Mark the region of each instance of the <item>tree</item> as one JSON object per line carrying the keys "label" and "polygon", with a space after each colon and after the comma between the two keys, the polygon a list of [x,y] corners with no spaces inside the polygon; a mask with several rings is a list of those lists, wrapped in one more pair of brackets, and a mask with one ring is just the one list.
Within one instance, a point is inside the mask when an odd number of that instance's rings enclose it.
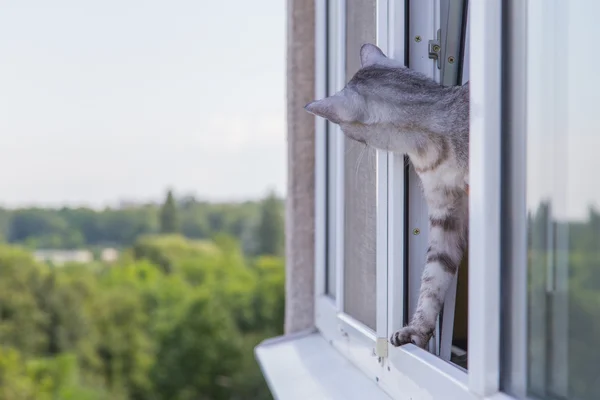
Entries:
{"label": "tree", "polygon": [[177,233],[179,230],[179,226],[178,213],[173,194],[171,190],[169,190],[165,201],[160,211],[160,229],[161,233]]}
{"label": "tree", "polygon": [[283,255],[284,249],[284,232],[283,211],[282,202],[272,191],[261,203],[260,210],[260,218],[257,230],[257,244],[256,253],[260,255],[269,255],[278,256]]}
{"label": "tree", "polygon": [[25,209],[16,211],[12,217],[8,231],[8,239],[12,242],[23,241],[31,237],[50,236],[52,235],[61,236],[69,229],[67,222],[57,212],[51,212],[41,209]]}
{"label": "tree", "polygon": [[235,388],[231,383],[232,377],[240,368],[241,348],[239,334],[227,310],[207,292],[201,290],[190,303],[185,313],[166,336],[160,341],[152,376],[160,399],[179,399],[183,400],[200,399],[230,399]]}
{"label": "tree", "polygon": [[[0,346],[0,398],[7,400],[32,400],[36,398],[36,389],[33,380],[28,376],[25,363],[20,353],[13,348]],[[41,395],[38,391],[37,395]]]}
{"label": "tree", "polygon": [[[282,333],[284,301],[284,260],[280,257],[266,256],[246,258],[239,239],[243,236],[253,239],[262,231],[262,247],[267,254],[282,248],[282,201],[273,195],[263,201],[225,204],[191,203],[187,209],[177,201],[179,218],[196,222],[213,239],[193,240],[177,234],[156,235],[163,215],[160,204],[99,211],[83,209],[39,210],[21,210],[15,238],[47,243],[57,238],[57,243],[70,246],[78,240],[99,243],[114,241],[124,246],[134,243],[115,264],[93,262],[86,265],[67,264],[58,268],[36,261],[26,249],[4,244],[0,246],[0,399],[47,400],[126,400],[199,399],[260,400],[272,398],[254,357],[253,349],[261,340]],[[220,231],[210,231],[208,223],[210,213],[219,218]],[[176,209],[173,195],[168,193],[163,209]],[[80,232],[81,236],[68,239],[72,232]],[[65,223],[55,223],[56,215]],[[254,251],[257,241],[249,241]]]}
{"label": "tree", "polygon": [[7,246],[0,246],[0,343],[5,346],[13,347],[22,355],[26,357],[42,353],[47,347],[48,340],[45,334],[48,323],[48,316],[39,306],[36,294],[40,291],[44,278],[44,272],[41,266],[37,264],[29,254],[21,249]]}

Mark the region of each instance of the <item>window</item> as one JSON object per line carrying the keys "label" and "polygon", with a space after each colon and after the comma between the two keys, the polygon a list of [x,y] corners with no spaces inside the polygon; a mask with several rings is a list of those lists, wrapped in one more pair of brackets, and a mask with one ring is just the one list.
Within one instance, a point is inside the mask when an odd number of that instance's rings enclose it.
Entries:
{"label": "window", "polygon": [[[436,8],[436,2],[411,1],[409,10],[408,67],[425,74],[447,86],[466,83],[469,79],[468,67],[469,63],[468,46],[463,46],[463,40],[469,37],[462,31],[467,29],[466,2],[460,1],[440,1]],[[468,269],[468,254],[465,254],[459,270],[458,280],[453,283],[446,297],[445,305],[440,319],[441,323],[429,345],[430,351],[446,360],[451,360],[462,367],[466,368],[467,333]],[[408,317],[412,316],[417,306],[422,272],[425,265],[426,251],[428,244],[428,227],[429,221],[426,204],[420,187],[419,178],[411,167],[407,172],[407,199],[408,233],[407,238],[408,260]],[[436,62],[429,57],[430,49],[430,40],[437,40],[441,48]],[[447,62],[450,57],[454,58],[452,63]]]}
{"label": "window", "polygon": [[[399,376],[414,368],[414,384],[428,386],[432,381],[439,382],[434,391],[463,399],[469,382],[466,372],[467,312],[467,290],[466,259],[462,266],[464,278],[450,290],[437,332],[427,352],[411,345],[395,348],[388,346],[388,337],[407,322],[416,305],[427,244],[428,219],[426,207],[415,172],[407,168],[404,156],[373,150],[345,138],[338,126],[317,119],[317,215],[322,215],[323,224],[317,227],[317,254],[316,323],[319,330],[330,343],[389,393],[401,395],[405,390],[396,384]],[[460,84],[468,80],[468,54],[463,53],[466,24],[466,2],[445,0],[426,2],[402,0],[372,0],[363,2],[333,1],[321,6],[321,28],[317,27],[317,67],[321,77],[317,81],[317,97],[321,98],[339,91],[360,67],[359,50],[362,43],[375,42],[391,57],[408,61],[411,68],[427,74],[437,80],[444,79],[445,84]],[[455,54],[452,65],[444,65],[451,54],[441,53],[440,69],[430,55],[429,41],[437,39]],[[453,34],[443,33],[438,39],[437,32],[441,28]],[[319,238],[326,238],[326,246],[319,242]],[[451,356],[451,349],[463,349]]]}
{"label": "window", "polygon": [[[288,346],[283,357],[301,365],[296,371],[327,397],[336,397],[335,388],[311,377],[323,375],[320,352],[329,345],[393,399],[509,399],[499,389],[522,398],[518,389],[526,376],[526,280],[520,279],[511,261],[525,253],[526,233],[514,227],[526,227],[525,194],[510,186],[519,171],[524,189],[523,169],[518,162],[505,163],[506,158],[524,163],[524,146],[519,141],[517,116],[523,117],[524,77],[520,85],[512,84],[523,70],[523,28],[527,19],[520,0],[495,1],[471,0],[468,7],[468,24],[463,16],[467,10],[465,0],[376,0],[361,2],[335,0],[316,3],[316,99],[340,90],[358,67],[360,44],[372,40],[390,57],[398,59],[448,85],[470,80],[471,112],[470,167],[470,207],[469,254],[462,267],[462,276],[448,295],[436,334],[427,351],[410,344],[397,348],[387,345],[390,335],[405,324],[414,311],[427,244],[427,213],[416,176],[407,166],[403,156],[379,151],[363,152],[362,146],[346,140],[337,126],[316,118],[316,143],[315,322],[318,332],[305,335],[314,336],[325,346],[314,347],[303,359],[299,337],[289,336],[281,341],[298,342],[298,346]],[[442,48],[439,69],[430,52],[430,40],[439,40]],[[520,204],[522,213],[514,218],[501,218],[501,211],[510,215]],[[470,42],[458,59],[451,52],[459,52],[462,39]],[[506,307],[501,308],[501,283],[510,295],[502,297]],[[468,372],[463,352],[455,352],[455,347],[468,351]],[[502,373],[500,354],[501,327],[503,332]],[[278,360],[270,369],[278,372],[282,363]],[[501,271],[501,258],[510,268]],[[467,260],[470,267],[468,278],[464,272]],[[521,244],[521,254],[515,250],[515,244]],[[503,75],[502,62],[510,73]],[[289,385],[289,380],[282,380],[279,385]],[[526,258],[521,256],[524,272]]]}
{"label": "window", "polygon": [[598,223],[599,187],[591,176],[600,164],[594,150],[600,143],[596,127],[598,123],[594,105],[600,85],[593,79],[589,79],[589,65],[599,58],[595,55],[582,57],[583,45],[577,38],[592,37],[600,32],[594,17],[600,10],[600,5],[594,1],[556,1],[528,0],[510,10],[508,19],[515,31],[507,36],[511,59],[507,76],[512,95],[506,99],[508,143],[503,162],[503,170],[507,181],[503,212],[509,217],[504,221],[503,276],[502,292],[505,310],[502,333],[502,389],[519,398],[562,399],[596,399],[600,397],[597,369],[600,355],[595,349],[597,338],[596,327],[600,318],[597,305],[600,296],[600,285],[597,276],[600,252],[600,227]]}
{"label": "window", "polygon": [[[338,128],[317,119],[317,194],[316,324],[320,334],[341,354],[394,399],[600,399],[600,383],[597,379],[600,353],[595,346],[600,329],[600,188],[593,173],[600,167],[597,101],[600,85],[591,73],[599,58],[587,43],[600,33],[595,18],[600,12],[598,1],[538,0],[469,0],[466,52],[462,79],[469,79],[471,95],[468,300],[463,299],[465,282],[457,283],[455,303],[450,292],[436,335],[427,352],[409,344],[396,349],[386,344],[390,334],[402,326],[414,310],[426,243],[426,213],[414,173],[406,169],[404,157],[380,152],[363,155],[346,142]],[[317,33],[317,98],[340,89],[358,65],[357,42],[374,40],[389,56],[406,61],[410,67],[447,82],[430,56],[427,44],[448,21],[442,15],[452,15],[460,0],[379,0],[360,3],[340,0],[320,3]],[[456,346],[468,351],[468,370],[461,367],[451,351]],[[360,303],[351,303],[347,296],[359,294]],[[459,303],[468,302],[468,328],[465,306]],[[360,200],[347,198],[360,192]],[[357,217],[354,210],[366,212]]]}
{"label": "window", "polygon": [[596,54],[582,57],[587,46],[579,38],[594,37],[600,33],[596,20],[600,7],[598,1],[553,1],[529,0],[528,13],[539,17],[528,19],[527,104],[526,160],[527,172],[525,180],[527,223],[527,365],[528,394],[543,399],[600,399],[600,382],[597,378],[600,353],[596,347],[600,329],[600,186],[593,177],[600,165],[596,150],[600,147],[599,122],[597,103],[600,84],[589,75],[589,66],[600,60]]}

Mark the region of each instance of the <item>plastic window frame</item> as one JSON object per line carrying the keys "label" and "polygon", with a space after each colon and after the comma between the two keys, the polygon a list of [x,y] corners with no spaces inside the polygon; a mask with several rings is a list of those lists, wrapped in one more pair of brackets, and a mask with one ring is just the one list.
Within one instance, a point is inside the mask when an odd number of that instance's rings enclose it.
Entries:
{"label": "plastic window frame", "polygon": [[501,112],[502,88],[501,84],[502,40],[502,5],[500,0],[472,0],[469,6],[471,59],[470,64],[470,150],[469,241],[470,245],[469,256],[469,351],[468,355],[469,371],[469,388],[475,394],[483,397],[499,392],[500,364],[500,198],[501,177],[500,173],[501,147]]}
{"label": "plastic window frame", "polygon": [[522,218],[505,218],[502,227],[502,263],[505,267],[502,271],[502,305],[506,312],[502,315],[501,326],[501,388],[515,397],[522,399],[527,398],[527,255],[526,182],[524,174],[526,167],[527,93],[522,88],[527,87],[527,77],[528,9],[528,0],[508,0],[503,7],[504,20],[503,24],[512,28],[505,30],[503,37],[503,47],[510,56],[505,60],[503,76],[507,83],[508,90],[504,99],[503,112],[505,149],[502,155],[502,173],[505,177],[505,189],[502,194],[502,212],[506,215],[522,216]]}
{"label": "plastic window frame", "polygon": [[[394,399],[406,399],[426,394],[436,398],[479,399],[510,399],[499,391],[500,367],[499,352],[500,332],[500,150],[502,5],[500,0],[471,0],[469,4],[470,38],[471,118],[470,200],[469,307],[469,369],[468,373],[413,345],[396,348],[387,345],[377,348],[377,338],[386,338],[404,323],[404,249],[388,244],[404,242],[404,157],[377,152],[377,333],[340,312],[343,301],[343,243],[337,234],[327,250],[324,245],[328,220],[337,232],[343,232],[343,201],[339,175],[328,185],[325,178],[328,157],[333,157],[335,167],[343,174],[339,157],[335,158],[335,149],[331,155],[325,151],[327,126],[323,120],[316,118],[316,227],[315,319],[317,328],[329,343],[372,379]],[[335,49],[327,47],[328,2],[317,0],[316,4],[316,98],[326,97],[328,79],[335,79],[338,89],[344,85],[344,46],[341,39]],[[405,0],[377,0],[377,44],[391,56],[398,59],[404,56]],[[337,272],[335,300],[328,296],[325,285],[326,265],[330,251],[335,253],[334,264]],[[344,38],[345,0],[333,2],[338,39]],[[327,186],[332,190],[334,209],[326,213]],[[327,65],[327,51],[333,51],[337,66]],[[333,133],[341,138],[341,131]]]}
{"label": "plastic window frame", "polygon": [[[315,162],[316,184],[316,246],[315,319],[317,327],[326,339],[364,372],[372,376],[376,382],[379,378],[382,358],[378,356],[376,348],[378,332],[384,333],[387,316],[379,312],[383,301],[387,301],[386,293],[377,292],[377,333],[343,312],[344,293],[344,158],[343,134],[338,126],[316,118],[316,158]],[[327,96],[328,89],[339,90],[346,84],[345,65],[345,0],[339,0],[334,2],[316,1],[316,8],[316,82],[315,95],[317,99]],[[325,274],[327,262],[329,267],[336,269],[335,298],[327,295]],[[378,246],[377,253],[377,286],[386,281],[381,272],[381,265],[386,266],[380,259],[380,250]],[[378,193],[382,178],[379,171],[382,160],[378,154],[377,165]],[[329,245],[326,250],[324,243],[324,237],[328,237]],[[376,243],[381,243],[378,229]],[[378,195],[378,210],[381,197]],[[332,228],[327,233],[327,224]],[[381,221],[381,216],[377,215],[377,221]],[[333,26],[333,32],[330,30],[330,22]],[[327,55],[330,51],[329,64]],[[324,179],[327,173],[329,180]],[[329,140],[326,135],[332,136]],[[326,204],[330,206],[327,211]],[[327,34],[333,34],[333,38]]]}

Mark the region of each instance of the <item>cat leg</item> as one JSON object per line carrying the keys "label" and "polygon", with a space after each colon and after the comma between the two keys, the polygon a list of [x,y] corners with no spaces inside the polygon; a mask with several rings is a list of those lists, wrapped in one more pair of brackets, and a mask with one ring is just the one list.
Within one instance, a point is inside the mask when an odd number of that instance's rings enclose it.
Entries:
{"label": "cat leg", "polygon": [[454,212],[435,212],[430,214],[430,238],[425,267],[422,275],[420,291],[416,311],[409,325],[394,333],[390,339],[391,344],[395,346],[412,343],[422,348],[426,346],[435,329],[437,317],[442,307],[446,293],[457,271],[466,247],[467,235],[467,211],[463,209],[456,215],[457,208],[453,208]]}

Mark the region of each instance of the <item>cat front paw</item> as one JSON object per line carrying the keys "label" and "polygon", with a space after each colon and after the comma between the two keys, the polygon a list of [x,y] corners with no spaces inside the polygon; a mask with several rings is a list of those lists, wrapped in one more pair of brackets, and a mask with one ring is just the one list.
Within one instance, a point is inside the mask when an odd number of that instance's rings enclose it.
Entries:
{"label": "cat front paw", "polygon": [[419,347],[424,348],[427,344],[433,332],[428,333],[416,328],[416,327],[410,325],[403,328],[392,334],[390,342],[393,346],[398,347],[410,343],[414,344]]}

